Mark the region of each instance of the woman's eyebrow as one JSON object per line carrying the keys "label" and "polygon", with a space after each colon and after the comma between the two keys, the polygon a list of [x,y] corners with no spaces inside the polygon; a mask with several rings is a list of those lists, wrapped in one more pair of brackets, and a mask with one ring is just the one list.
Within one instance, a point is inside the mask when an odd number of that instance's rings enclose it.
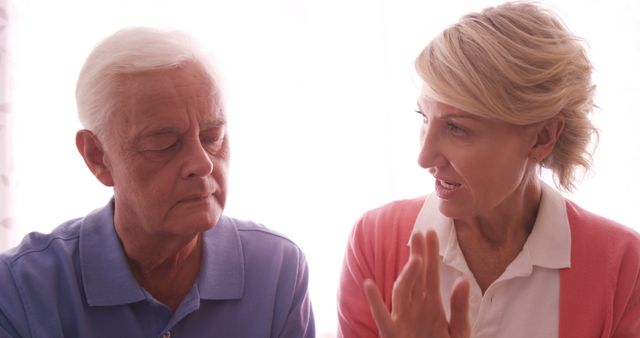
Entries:
{"label": "woman's eyebrow", "polygon": [[451,119],[465,119],[477,121],[484,119],[482,117],[467,113],[466,114],[462,114],[453,112],[450,113],[445,113],[444,112],[443,117]]}

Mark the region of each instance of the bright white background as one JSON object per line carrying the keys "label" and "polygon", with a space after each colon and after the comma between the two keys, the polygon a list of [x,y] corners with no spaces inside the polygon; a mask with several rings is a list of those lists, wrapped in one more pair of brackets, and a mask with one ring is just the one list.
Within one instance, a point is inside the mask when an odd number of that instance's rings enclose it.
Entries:
{"label": "bright white background", "polygon": [[[433,36],[467,12],[478,10],[497,1],[363,0],[223,0],[211,1],[179,0],[15,0],[13,34],[14,206],[18,229],[11,243],[15,244],[29,231],[47,232],[65,220],[83,215],[107,202],[112,192],[98,183],[85,166],[75,149],[74,136],[78,126],[74,98],[75,80],[86,55],[100,39],[125,26],[148,25],[185,30],[195,36],[213,52],[225,82],[232,151],[230,192],[227,215],[258,221],[289,236],[306,252],[310,268],[310,285],[319,336],[333,334],[336,324],[335,297],[342,257],[349,230],[362,212],[394,199],[411,197],[431,192],[433,181],[416,165],[420,119],[413,111],[419,87],[411,65],[415,56]],[[570,197],[588,209],[640,230],[637,193],[640,189],[640,118],[640,4],[637,0],[555,1],[546,3],[560,14],[572,30],[589,41],[591,58],[596,68],[597,102],[601,108],[594,117],[601,130],[601,141],[595,157],[595,169]]]}

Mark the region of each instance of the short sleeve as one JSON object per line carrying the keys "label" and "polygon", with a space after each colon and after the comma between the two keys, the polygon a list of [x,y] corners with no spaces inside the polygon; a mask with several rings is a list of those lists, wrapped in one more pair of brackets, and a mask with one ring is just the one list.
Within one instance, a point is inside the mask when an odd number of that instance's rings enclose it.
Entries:
{"label": "short sleeve", "polygon": [[311,338],[315,337],[315,326],[312,308],[308,292],[308,285],[309,273],[306,259],[302,252],[298,248],[298,259],[297,276],[293,293],[293,299],[288,316],[280,337],[283,338]]}
{"label": "short sleeve", "polygon": [[0,338],[11,337],[29,337],[26,317],[24,307],[20,299],[19,293],[15,282],[11,274],[8,263],[2,258],[0,258]]}

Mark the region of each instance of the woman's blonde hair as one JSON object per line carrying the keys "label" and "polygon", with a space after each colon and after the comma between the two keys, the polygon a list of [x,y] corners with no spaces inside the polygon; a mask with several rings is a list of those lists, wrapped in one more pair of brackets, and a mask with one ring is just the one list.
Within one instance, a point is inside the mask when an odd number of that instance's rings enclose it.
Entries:
{"label": "woman's blonde hair", "polygon": [[588,116],[595,107],[593,100],[595,88],[591,80],[592,66],[580,39],[573,35],[557,16],[535,4],[522,2],[510,2],[462,17],[459,22],[445,30],[425,47],[415,62],[416,68],[432,98],[473,114],[518,125],[528,125],[544,121],[559,115],[564,120],[564,128],[551,155],[542,161],[542,166],[551,169],[559,186],[569,191],[574,189],[575,171],[579,166],[586,170],[590,169],[592,156],[589,147],[592,135],[597,136],[597,131]]}

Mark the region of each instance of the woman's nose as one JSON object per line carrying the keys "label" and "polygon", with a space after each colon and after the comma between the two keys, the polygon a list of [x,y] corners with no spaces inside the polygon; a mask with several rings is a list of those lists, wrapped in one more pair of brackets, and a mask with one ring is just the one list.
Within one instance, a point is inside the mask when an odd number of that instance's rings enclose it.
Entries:
{"label": "woman's nose", "polygon": [[418,164],[423,168],[427,169],[437,167],[443,165],[446,161],[446,160],[441,151],[442,142],[440,139],[437,129],[431,124],[424,124],[421,129],[420,138],[421,146],[418,158]]}

